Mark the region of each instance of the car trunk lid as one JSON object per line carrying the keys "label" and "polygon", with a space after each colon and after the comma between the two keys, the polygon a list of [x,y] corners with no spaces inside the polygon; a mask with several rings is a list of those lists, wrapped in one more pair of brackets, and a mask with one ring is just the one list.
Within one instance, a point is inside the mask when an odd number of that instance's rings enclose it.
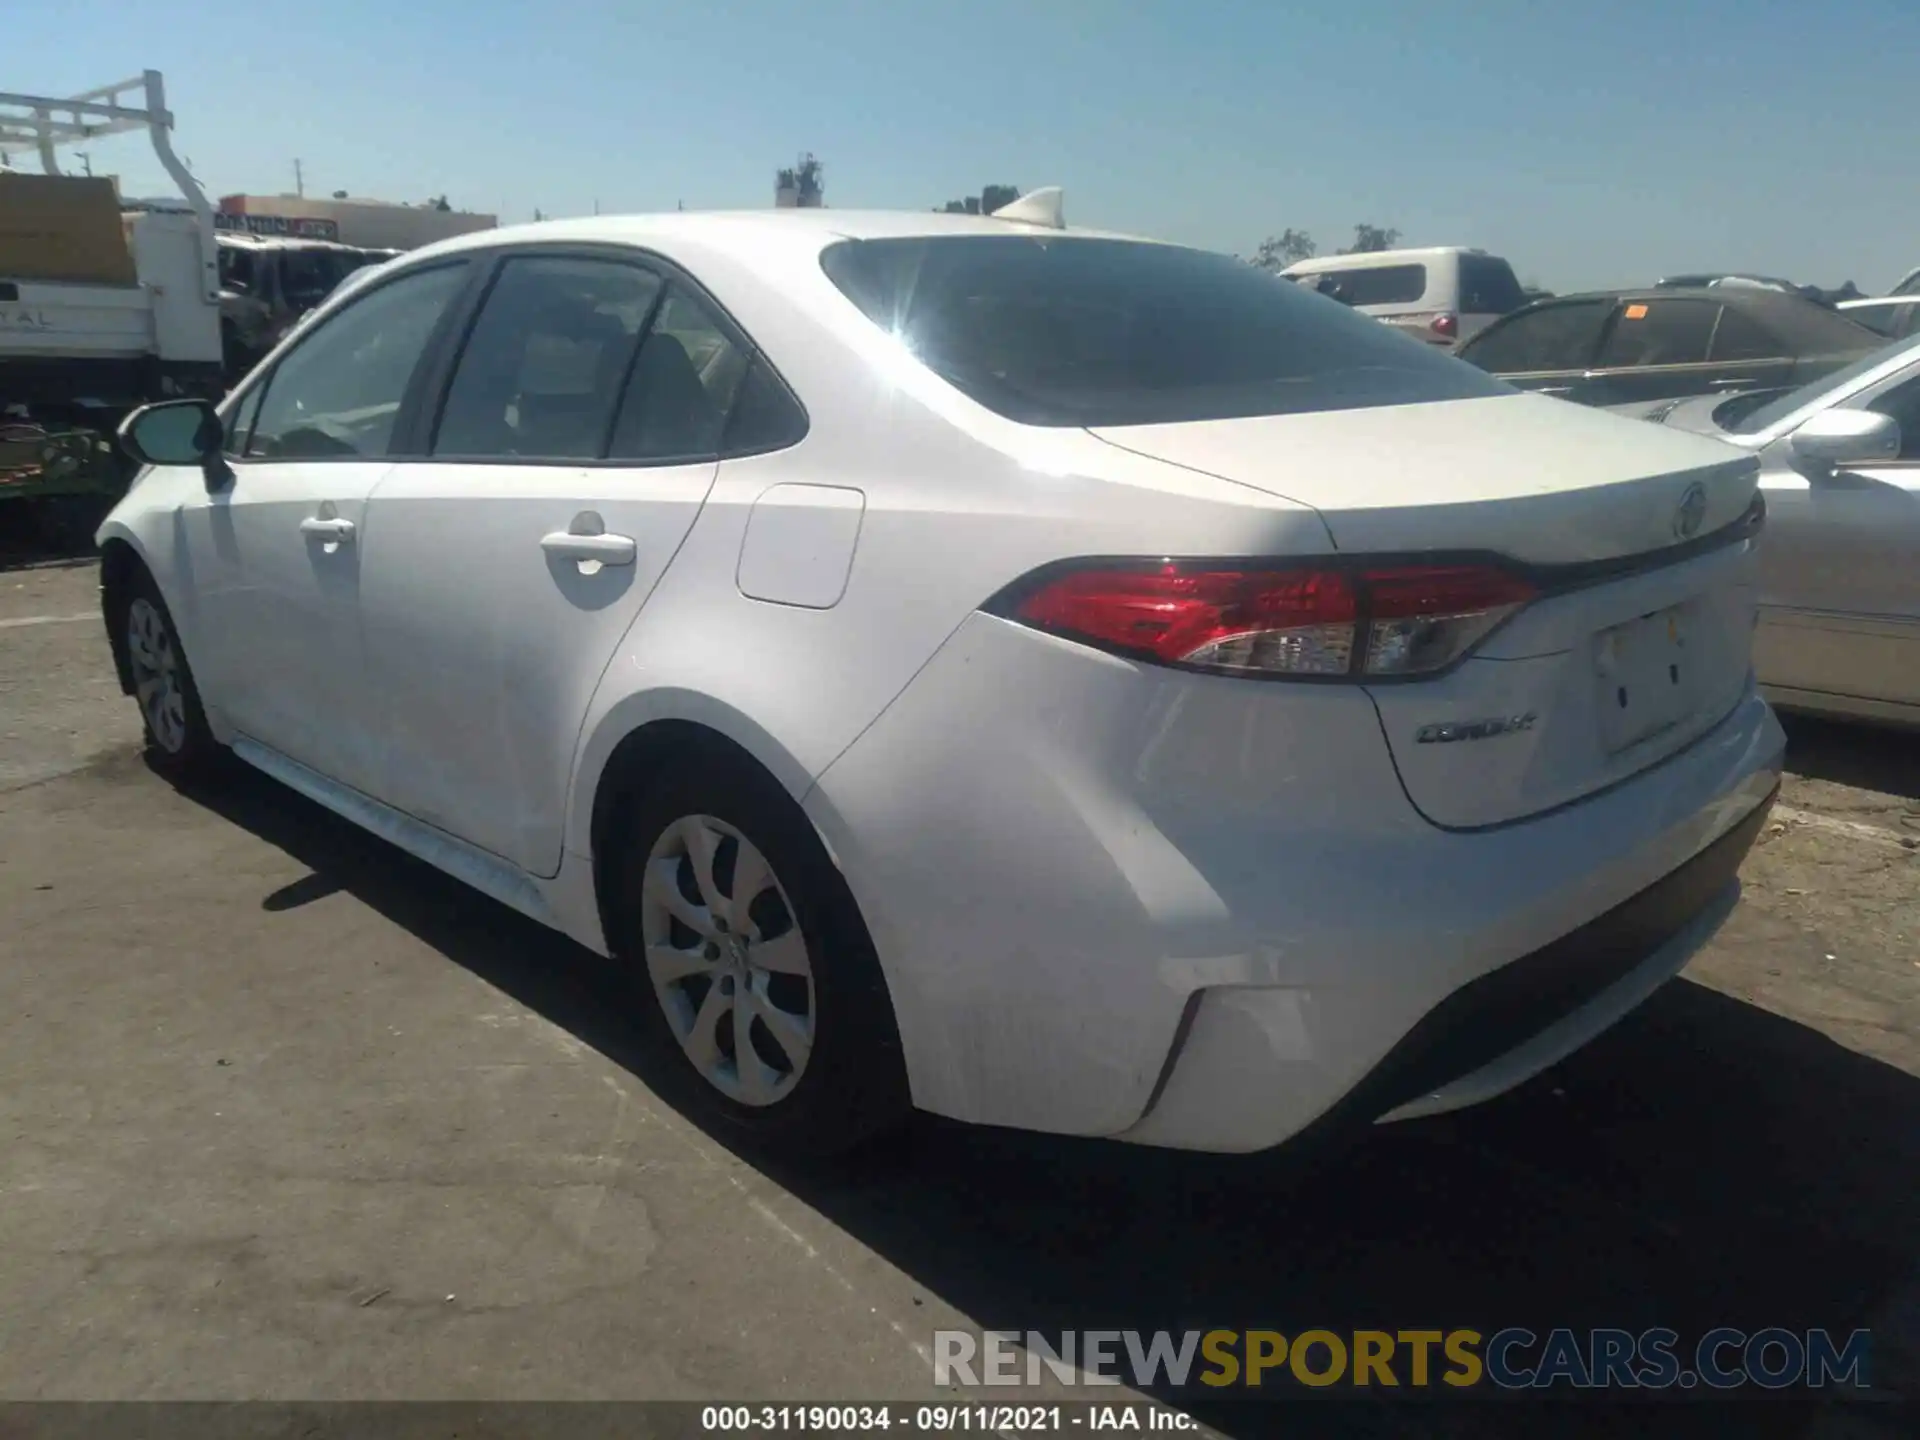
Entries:
{"label": "car trunk lid", "polygon": [[1542,593],[1464,660],[1439,676],[1367,685],[1409,800],[1433,823],[1453,829],[1506,824],[1569,803],[1657,764],[1706,734],[1737,704],[1747,685],[1754,609],[1750,535],[1757,480],[1757,461],[1717,442],[1531,395],[1427,405],[1095,431],[1111,444],[1278,494],[1318,510],[1340,552],[1356,556],[1493,558],[1535,580]]}

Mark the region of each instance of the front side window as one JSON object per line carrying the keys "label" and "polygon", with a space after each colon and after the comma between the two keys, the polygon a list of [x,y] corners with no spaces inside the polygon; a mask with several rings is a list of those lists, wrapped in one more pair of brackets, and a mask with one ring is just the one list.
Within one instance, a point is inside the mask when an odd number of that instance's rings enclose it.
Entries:
{"label": "front side window", "polygon": [[249,459],[378,458],[387,454],[400,408],[414,372],[440,320],[467,276],[463,261],[405,275],[352,301],[323,321],[273,368],[245,453]]}
{"label": "front side window", "polygon": [[1046,426],[1116,426],[1374,407],[1508,394],[1507,387],[1432,347],[1229,256],[1168,245],[1077,237],[944,236],[841,241],[822,252],[827,277],[877,326],[900,340],[922,364],[981,405],[1017,422]]}
{"label": "front side window", "polygon": [[230,458],[243,457],[265,393],[265,385],[254,386],[230,412],[225,421],[223,451]]}
{"label": "front side window", "polygon": [[1459,352],[1462,359],[1498,375],[1584,370],[1589,363],[1608,309],[1606,301],[1560,302],[1521,313],[1486,329]]}
{"label": "front side window", "polygon": [[1865,407],[1869,410],[1892,418],[1901,426],[1902,444],[1897,458],[1903,462],[1920,462],[1920,376],[1914,376],[1886,391]]}
{"label": "front side window", "polygon": [[601,457],[634,357],[634,348],[660,293],[661,280],[653,271],[629,264],[589,258],[533,255],[510,258],[502,266],[461,355],[433,441],[432,452],[439,457],[581,459]]}
{"label": "front side window", "polygon": [[333,252],[291,249],[281,253],[281,281],[282,295],[289,307],[297,311],[312,308],[330,292],[338,277],[338,263]]}
{"label": "front side window", "polygon": [[1711,301],[1657,299],[1622,303],[1597,363],[1603,369],[1634,368],[1705,363],[1720,307]]}

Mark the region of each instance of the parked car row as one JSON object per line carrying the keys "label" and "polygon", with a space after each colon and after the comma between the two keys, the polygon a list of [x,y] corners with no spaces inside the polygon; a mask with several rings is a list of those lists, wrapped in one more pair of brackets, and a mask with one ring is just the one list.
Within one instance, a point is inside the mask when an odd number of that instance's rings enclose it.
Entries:
{"label": "parked car row", "polygon": [[1658,288],[1555,297],[1510,313],[1458,347],[1459,357],[1522,388],[1594,405],[1616,405],[1688,395],[1800,384],[1842,367],[1885,344],[1885,339],[1824,305],[1769,288],[1702,287],[1693,289]]}
{"label": "parked car row", "polygon": [[1765,275],[1713,272],[1669,276],[1644,289],[1552,296],[1522,304],[1506,262],[1477,251],[1445,248],[1317,258],[1289,267],[1284,277],[1424,339],[1519,388],[1707,434],[1759,457],[1770,518],[1760,553],[1761,604],[1754,663],[1771,699],[1786,707],[1864,718],[1920,722],[1920,352],[1897,344],[1920,327],[1920,270],[1908,274],[1886,297],[1860,298],[1852,285],[1828,291]]}
{"label": "parked car row", "polygon": [[1433,344],[1448,347],[1473,336],[1495,320],[1527,304],[1528,297],[1508,261],[1480,250],[1457,247],[1433,247],[1319,257],[1301,261],[1280,272],[1284,277]]}
{"label": "parked car row", "polygon": [[1787,708],[1872,719],[1920,723],[1920,337],[1912,337],[1793,390],[1698,396],[1625,411],[1665,426],[1711,436],[1760,457],[1769,518],[1759,551],[1760,611],[1754,664],[1772,700]]}

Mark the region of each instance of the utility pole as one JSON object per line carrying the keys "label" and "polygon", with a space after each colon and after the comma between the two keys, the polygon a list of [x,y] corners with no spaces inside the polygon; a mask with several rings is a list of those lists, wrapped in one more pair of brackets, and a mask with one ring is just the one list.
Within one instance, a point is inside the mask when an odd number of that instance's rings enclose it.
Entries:
{"label": "utility pole", "polygon": [[296,181],[296,195],[304,199],[304,180],[301,160],[296,157],[293,161]]}

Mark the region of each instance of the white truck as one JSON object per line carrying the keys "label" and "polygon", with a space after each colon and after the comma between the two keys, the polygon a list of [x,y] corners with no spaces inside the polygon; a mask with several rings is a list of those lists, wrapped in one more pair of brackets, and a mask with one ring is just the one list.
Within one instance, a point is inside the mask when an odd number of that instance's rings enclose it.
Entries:
{"label": "white truck", "polygon": [[[150,69],[134,79],[66,98],[0,92],[0,499],[38,502],[29,507],[6,506],[3,513],[41,512],[45,529],[84,531],[89,513],[124,486],[127,475],[110,442],[123,414],[143,403],[175,395],[218,395],[222,382],[221,285],[213,210],[204,192],[173,151],[162,75]],[[124,215],[111,181],[62,175],[58,150],[143,128],[182,199]],[[40,173],[22,173],[13,162],[37,154]]]}

